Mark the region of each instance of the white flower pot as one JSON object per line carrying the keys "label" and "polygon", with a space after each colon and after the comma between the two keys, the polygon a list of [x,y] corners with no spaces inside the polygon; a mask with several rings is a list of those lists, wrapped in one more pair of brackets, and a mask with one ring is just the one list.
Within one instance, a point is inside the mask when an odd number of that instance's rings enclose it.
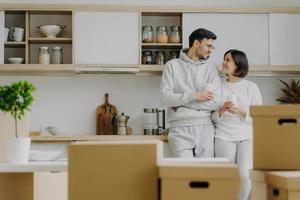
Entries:
{"label": "white flower pot", "polygon": [[19,137],[17,138],[10,138],[5,141],[5,160],[7,163],[16,164],[21,164],[28,163],[29,157],[30,148],[31,140],[30,138],[23,137]]}

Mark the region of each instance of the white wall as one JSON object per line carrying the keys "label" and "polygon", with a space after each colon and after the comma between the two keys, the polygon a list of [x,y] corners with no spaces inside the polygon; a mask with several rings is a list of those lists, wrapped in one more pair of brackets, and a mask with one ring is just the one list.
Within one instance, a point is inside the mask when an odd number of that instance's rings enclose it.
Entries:
{"label": "white wall", "polygon": [[[118,107],[120,113],[123,112],[131,117],[128,124],[134,129],[135,134],[143,134],[143,108],[148,107],[156,107],[160,108],[159,101],[159,91],[160,77],[144,77],[132,75],[78,75],[75,76],[0,76],[0,84],[4,84],[19,80],[27,80],[34,84],[37,88],[35,95],[35,99],[31,111],[31,130],[39,130],[40,126],[57,125],[67,124],[71,129],[73,134],[80,134],[95,133],[95,110],[97,106],[103,103],[103,96],[106,91],[110,94],[110,102]],[[281,95],[280,89],[282,85],[279,81],[279,77],[250,77],[249,79],[257,83],[260,88],[263,95],[264,104],[272,104],[277,103],[275,99]],[[293,77],[282,77],[282,79],[288,81]]]}
{"label": "white wall", "polygon": [[98,105],[102,104],[104,100],[104,93],[108,92],[110,95],[110,102],[118,107],[119,113],[123,112],[130,116],[129,124],[134,130],[136,134],[142,134],[143,128],[143,108],[148,107],[159,107],[158,90],[160,81],[160,77],[138,77],[134,75],[79,75],[75,76],[69,76],[65,77],[61,76],[34,76],[30,77],[16,76],[8,76],[6,77],[0,76],[0,84],[9,83],[16,80],[27,80],[34,84],[37,88],[35,95],[35,99],[31,111],[31,130],[39,130],[41,126],[68,124],[72,130],[73,134],[95,133],[95,111]]}

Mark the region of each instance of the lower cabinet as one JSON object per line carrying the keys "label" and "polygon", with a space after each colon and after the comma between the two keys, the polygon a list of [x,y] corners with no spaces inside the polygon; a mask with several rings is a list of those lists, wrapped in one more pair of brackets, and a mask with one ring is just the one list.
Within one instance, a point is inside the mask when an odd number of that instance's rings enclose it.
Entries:
{"label": "lower cabinet", "polygon": [[33,180],[34,188],[34,196],[33,200],[67,200],[68,198],[68,173],[66,172],[36,172],[38,173],[34,173],[34,182]]}

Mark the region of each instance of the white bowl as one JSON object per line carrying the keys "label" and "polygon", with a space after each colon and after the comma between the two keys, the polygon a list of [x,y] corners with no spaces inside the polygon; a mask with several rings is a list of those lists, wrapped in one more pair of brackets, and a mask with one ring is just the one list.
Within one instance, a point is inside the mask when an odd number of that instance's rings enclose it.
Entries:
{"label": "white bowl", "polygon": [[66,135],[64,134],[68,133],[69,129],[68,128],[64,126],[60,127],[56,126],[48,126],[50,127],[46,127],[46,130],[50,133],[54,135]]}
{"label": "white bowl", "polygon": [[62,152],[60,151],[40,151],[34,150],[36,151],[30,151],[29,156],[29,160],[32,161],[53,161],[58,159],[62,154]]}
{"label": "white bowl", "polygon": [[37,27],[41,32],[43,34],[48,38],[56,38],[56,36],[64,30],[66,26],[58,25],[41,25]]}
{"label": "white bowl", "polygon": [[22,64],[24,60],[24,58],[18,57],[12,57],[8,58],[9,63],[12,64]]}

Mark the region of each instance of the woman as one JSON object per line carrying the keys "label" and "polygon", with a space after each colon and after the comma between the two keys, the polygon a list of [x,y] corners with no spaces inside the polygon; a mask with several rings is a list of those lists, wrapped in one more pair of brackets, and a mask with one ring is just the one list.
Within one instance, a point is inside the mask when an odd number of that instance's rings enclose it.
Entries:
{"label": "woman", "polygon": [[223,70],[227,75],[227,80],[222,81],[222,87],[223,105],[211,115],[216,127],[215,142],[215,157],[226,157],[231,162],[236,163],[239,168],[239,172],[241,179],[241,183],[240,200],[245,200],[248,198],[251,188],[251,181],[249,175],[249,171],[252,167],[252,120],[249,114],[249,109],[251,105],[262,105],[262,98],[259,89],[256,84],[245,79],[249,69],[247,57],[244,52],[237,50],[228,50],[224,56]]}

